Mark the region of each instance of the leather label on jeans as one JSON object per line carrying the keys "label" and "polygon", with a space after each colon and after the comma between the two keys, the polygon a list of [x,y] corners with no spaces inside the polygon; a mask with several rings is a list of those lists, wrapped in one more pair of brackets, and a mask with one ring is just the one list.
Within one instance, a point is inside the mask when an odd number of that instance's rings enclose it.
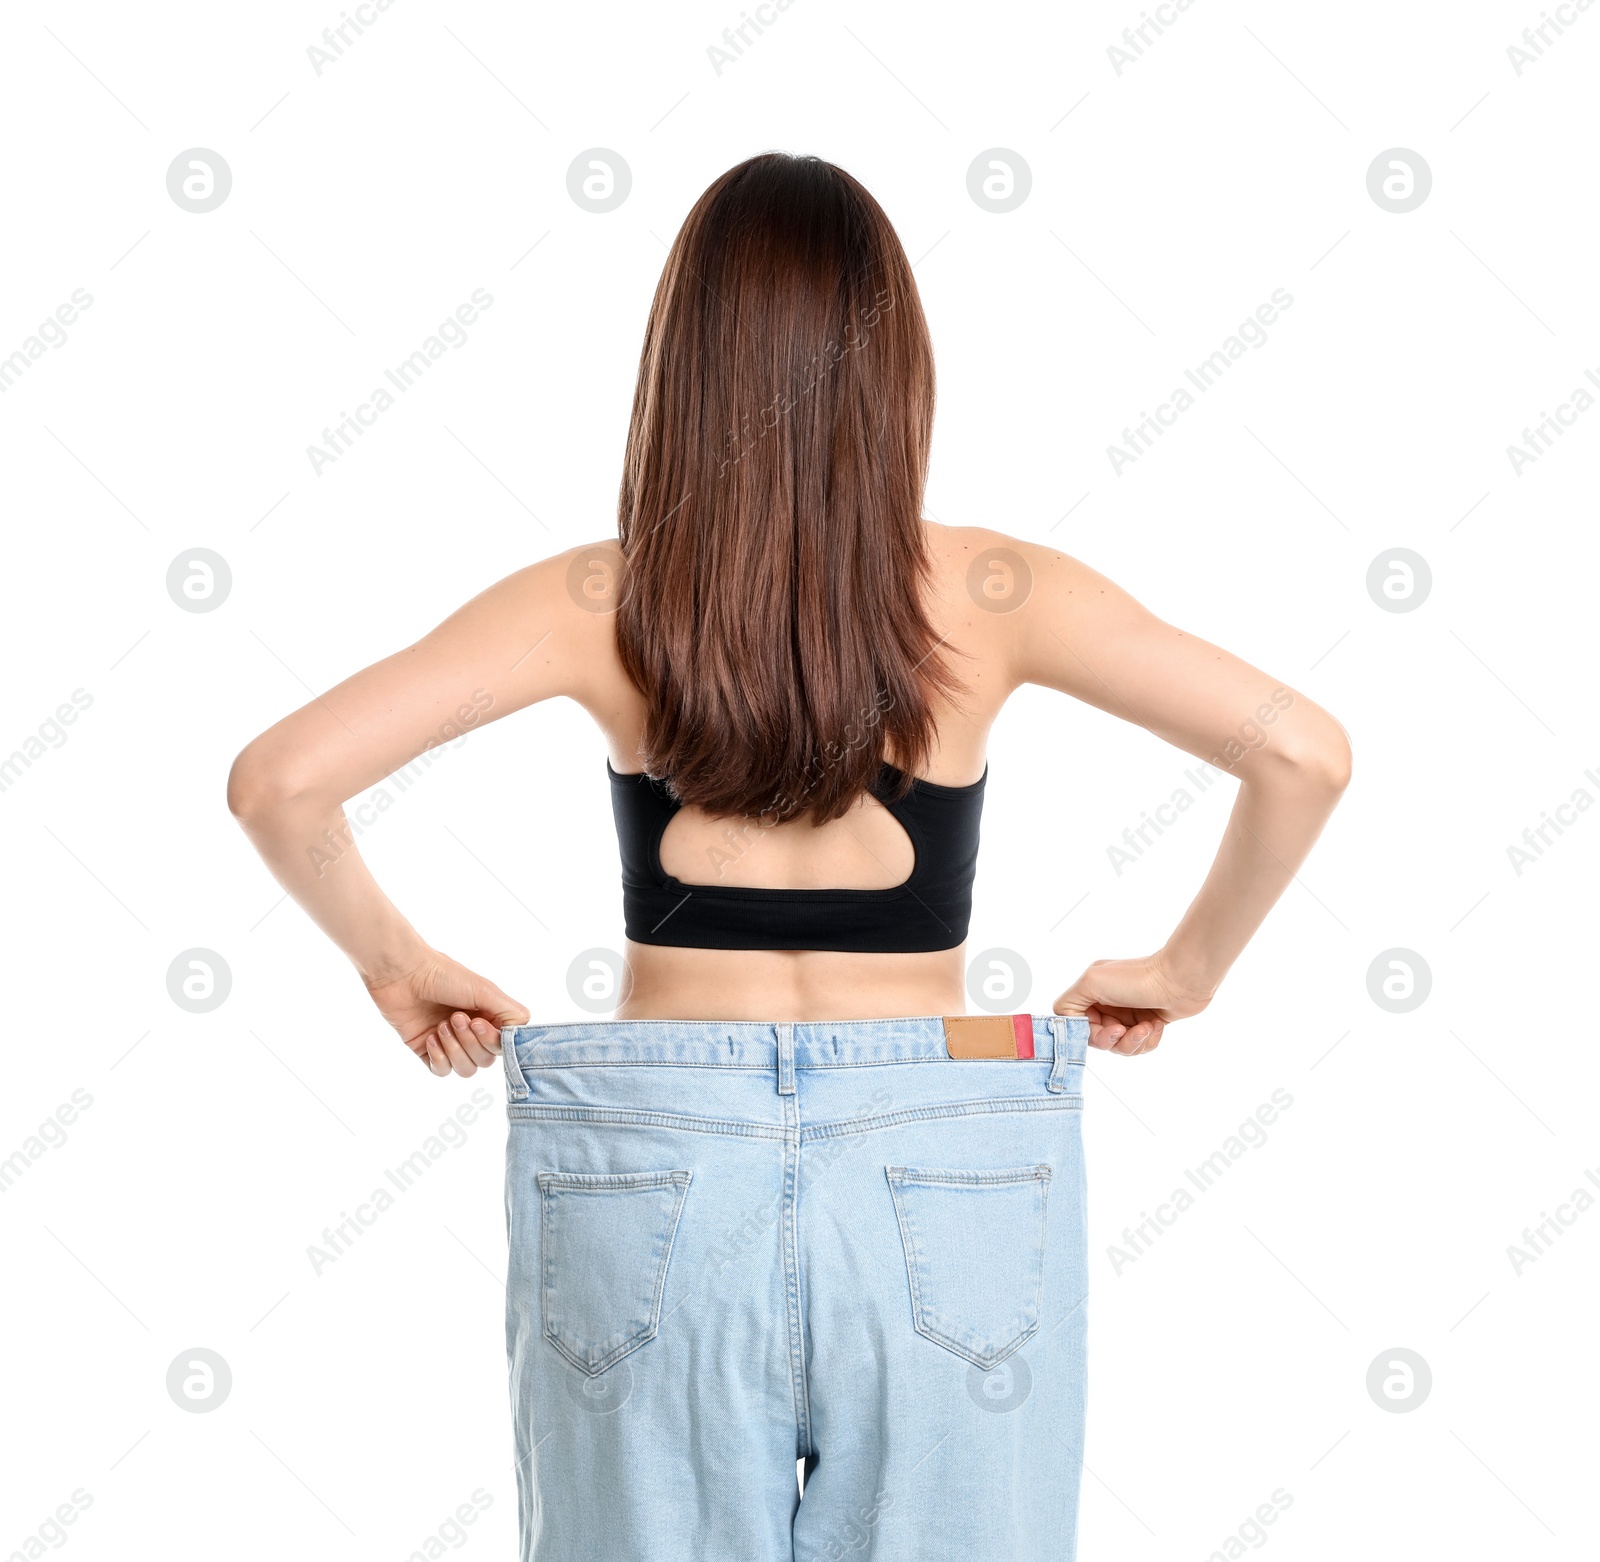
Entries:
{"label": "leather label on jeans", "polygon": [[1032,1017],[1025,1015],[950,1016],[943,1019],[948,1055],[954,1059],[999,1059],[1032,1058],[1034,1054]]}

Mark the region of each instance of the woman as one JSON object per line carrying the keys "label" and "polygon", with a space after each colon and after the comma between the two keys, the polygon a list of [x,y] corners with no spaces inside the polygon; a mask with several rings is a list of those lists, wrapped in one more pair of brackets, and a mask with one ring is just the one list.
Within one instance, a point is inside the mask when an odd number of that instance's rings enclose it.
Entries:
{"label": "woman", "polygon": [[[547,1562],[742,1562],[855,1555],[1018,1562],[1073,1555],[1083,1430],[1086,1263],[1079,1112],[1086,1045],[1129,1056],[1156,1050],[1167,1024],[1201,1011],[1318,836],[1350,775],[1343,729],[1312,701],[1215,647],[1163,623],[1086,565],[1023,540],[921,519],[935,387],[931,349],[912,274],[884,212],[849,174],[816,159],[769,154],[732,168],[702,195],[673,244],[648,322],[621,485],[618,541],[571,550],[496,583],[411,647],[358,674],[252,741],[231,774],[228,802],[283,885],[354,962],[380,1011],[432,1073],[469,1076],[501,1055],[510,1098],[508,1323],[524,1556]],[[489,721],[560,694],[579,702],[603,731],[622,855],[629,983],[614,1021],[533,1026],[522,1003],[421,940],[350,849],[319,875],[303,845],[346,832],[341,804],[418,755],[474,690],[491,694]],[[1020,684],[1045,684],[1135,723],[1238,777],[1239,795],[1213,870],[1157,954],[1094,962],[1043,1016],[964,1017],[963,960],[991,722]]]}

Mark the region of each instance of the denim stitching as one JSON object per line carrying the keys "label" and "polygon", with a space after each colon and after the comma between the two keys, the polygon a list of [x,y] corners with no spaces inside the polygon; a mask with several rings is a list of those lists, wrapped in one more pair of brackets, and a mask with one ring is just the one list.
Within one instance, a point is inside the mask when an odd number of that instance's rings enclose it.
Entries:
{"label": "denim stitching", "polygon": [[797,1213],[800,1149],[802,1141],[797,1096],[790,1094],[782,1098],[785,1118],[782,1226],[786,1302],[792,1386],[796,1410],[797,1457],[808,1457],[814,1452],[812,1448],[808,1383],[805,1363],[797,1230]]}
{"label": "denim stitching", "polygon": [[[964,1180],[987,1176],[983,1173],[952,1173],[939,1175],[939,1181],[921,1179],[929,1174],[917,1174],[914,1168],[886,1166],[885,1170],[902,1239],[912,1297],[914,1330],[925,1338],[987,1372],[995,1369],[1036,1335],[1042,1322],[1042,1286],[1044,1251],[1048,1238],[1048,1199],[1050,1167],[1031,1168],[1023,1175],[1001,1173],[989,1176],[982,1182]],[[1031,1181],[1039,1184],[1041,1239],[1035,1248],[1029,1278],[1034,1319],[1005,1349],[986,1357],[957,1342],[952,1336],[936,1332],[934,1324],[942,1320],[931,1314],[922,1302],[919,1275],[923,1252],[921,1244],[909,1234],[897,1183],[909,1182],[915,1185],[972,1186],[1016,1186]]]}
{"label": "denim stitching", "polygon": [[1052,1035],[1052,1066],[1046,1088],[1053,1093],[1059,1093],[1065,1090],[1065,1069],[1068,1065],[1069,1048],[1067,1042],[1069,1027],[1060,1017],[1052,1017],[1049,1027]]}
{"label": "denim stitching", "polygon": [[671,1185],[678,1187],[678,1196],[664,1235],[663,1250],[657,1262],[657,1276],[647,1330],[626,1341],[593,1366],[570,1351],[552,1332],[548,1314],[548,1302],[554,1276],[549,1241],[550,1202],[547,1188],[554,1186],[562,1191],[605,1188],[606,1184],[593,1182],[576,1184],[563,1180],[581,1174],[541,1173],[536,1177],[541,1199],[541,1300],[543,1336],[559,1353],[587,1376],[598,1377],[618,1361],[658,1337],[661,1305],[672,1249],[692,1175],[691,1171],[656,1174],[614,1174],[621,1178],[644,1177],[653,1180],[639,1182],[625,1181],[615,1184],[636,1191]]}
{"label": "denim stitching", "polygon": [[[774,1062],[746,1063],[729,1063],[706,1059],[685,1061],[657,1058],[633,1058],[534,1061],[521,1066],[524,1075],[546,1070],[584,1068],[633,1067],[654,1067],[704,1069],[726,1069],[751,1073],[771,1073]],[[821,1062],[806,1062],[797,1054],[795,1067],[799,1072],[871,1067],[884,1067],[959,1062],[964,1068],[978,1062],[1003,1064],[1013,1068],[1018,1063],[1047,1063],[1051,1061],[1050,1054],[1041,1054],[1032,1059],[993,1058],[952,1060],[944,1050],[919,1057],[884,1057]],[[1084,1067],[1084,1060],[1068,1057],[1065,1067]]]}
{"label": "denim stitching", "polygon": [[993,1098],[907,1109],[873,1118],[854,1121],[845,1120],[808,1127],[802,1131],[802,1139],[820,1139],[873,1131],[907,1122],[939,1118],[1030,1111],[1082,1111],[1083,1097],[1075,1095],[1066,1095],[1051,1099],[1023,1098]]}
{"label": "denim stitching", "polygon": [[[515,1032],[536,1031],[542,1032],[594,1027],[599,1025],[614,1024],[621,1027],[638,1023],[667,1026],[705,1026],[736,1027],[762,1023],[746,1020],[674,1019],[634,1021],[574,1021],[507,1027]],[[919,1014],[844,1021],[813,1020],[792,1022],[801,1025],[831,1025],[870,1026],[937,1022],[949,1016]],[[1028,1018],[1049,1020],[1052,1016],[1029,1014]]]}
{"label": "denim stitching", "polygon": [[508,1099],[515,1101],[525,1101],[530,1093],[526,1081],[522,1076],[513,1036],[508,1038],[507,1033],[513,1027],[503,1027],[501,1031],[502,1055],[503,1068],[507,1083]]}
{"label": "denim stitching", "polygon": [[513,1121],[543,1120],[608,1122],[624,1125],[653,1126],[685,1131],[746,1137],[785,1138],[788,1131],[779,1126],[700,1118],[642,1110],[590,1107],[574,1107],[533,1103],[510,1105],[507,1116]]}
{"label": "denim stitching", "polygon": [[973,1170],[952,1170],[893,1166],[885,1168],[892,1181],[922,1186],[1010,1186],[1033,1180],[1049,1182],[1053,1169],[1045,1163],[1013,1169]]}

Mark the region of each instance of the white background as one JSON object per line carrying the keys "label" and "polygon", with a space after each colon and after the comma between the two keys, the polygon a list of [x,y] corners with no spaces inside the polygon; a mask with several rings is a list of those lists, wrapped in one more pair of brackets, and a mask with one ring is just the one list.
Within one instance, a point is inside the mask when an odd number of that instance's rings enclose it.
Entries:
{"label": "white background", "polygon": [[[1293,1497],[1259,1547],[1275,1557],[1592,1555],[1597,1209],[1517,1274],[1506,1250],[1596,1171],[1591,808],[1517,874],[1506,849],[1579,789],[1600,798],[1590,639],[1598,409],[1517,475],[1506,448],[1600,367],[1595,301],[1594,98],[1600,11],[1584,12],[1519,77],[1506,55],[1540,7],[1478,4],[1301,8],[1198,0],[1119,75],[1108,58],[1137,3],[970,10],[798,0],[719,75],[706,55],[740,6],[525,7],[399,0],[318,76],[306,54],[341,8],[302,4],[6,7],[1,357],[82,287],[94,303],[0,398],[7,579],[0,755],[22,747],[78,689],[92,701],[0,795],[11,1006],[0,1149],[27,1162],[0,1197],[4,1326],[0,1555],[10,1555],[78,1488],[92,1502],[60,1537],[73,1557],[404,1558],[479,1488],[492,1499],[464,1551],[511,1557],[516,1521],[502,1347],[501,1081],[427,1078],[373,1013],[354,974],[265,873],[223,805],[228,763],[254,733],[533,558],[610,533],[638,344],[667,240],[716,173],[764,148],[814,152],[844,165],[880,198],[915,262],[941,375],[929,514],[1053,543],[1328,707],[1352,734],[1356,777],[1327,834],[1207,1014],[1175,1027],[1154,1059],[1092,1058],[1087,1111],[1092,1199],[1091,1406],[1080,1554],[1088,1561],[1207,1558],[1279,1489]],[[565,982],[574,955],[622,939],[602,744],[574,706],[553,705],[471,735],[360,837],[376,875],[427,937],[552,1019],[579,1017]],[[1135,727],[1029,690],[996,727],[971,949],[1023,953],[1038,1012],[1091,960],[1157,948],[1199,885],[1235,790],[1223,779],[1119,875],[1107,849],[1187,781],[1192,762]],[[467,339],[320,477],[305,451],[479,287],[494,297]],[[316,1275],[305,1249],[485,1085],[494,1104],[352,1251]],[[1119,477],[1106,451],[1279,287],[1294,303],[1243,360]],[[1294,1104],[1146,1253],[1119,1267],[1107,1251],[1279,1088]],[[224,1357],[234,1386],[217,1410],[188,1415],[166,1393],[168,1363],[197,1346]],[[200,546],[228,561],[233,589],[215,612],[182,612],[165,588],[170,563]],[[195,1015],[168,997],[168,966],[189,948],[215,950],[232,973],[228,1001]],[[568,197],[567,167],[594,146],[621,154],[633,191],[606,216]],[[229,199],[198,215],[168,197],[168,164],[198,146],[232,168]],[[996,146],[1028,163],[1031,196],[1002,216],[968,197],[968,165]],[[1400,547],[1428,562],[1432,591],[1412,612],[1387,612],[1367,591],[1368,566]],[[1399,215],[1368,195],[1368,165],[1398,146],[1432,168],[1429,199]],[[1368,1396],[1368,1364],[1400,1346],[1427,1361],[1432,1393],[1402,1414]],[[1426,1002],[1393,1014],[1368,995],[1373,961],[1398,947],[1432,974]],[[28,1160],[29,1136],[79,1089],[92,1097],[57,1145]]]}

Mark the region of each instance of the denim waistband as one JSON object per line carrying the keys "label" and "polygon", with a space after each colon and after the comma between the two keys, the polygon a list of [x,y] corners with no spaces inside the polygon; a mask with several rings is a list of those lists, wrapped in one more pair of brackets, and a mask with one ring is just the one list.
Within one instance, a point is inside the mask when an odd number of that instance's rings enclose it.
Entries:
{"label": "denim waistband", "polygon": [[[593,1064],[653,1063],[732,1068],[772,1069],[792,1057],[792,1068],[809,1069],[950,1059],[943,1016],[918,1016],[905,1018],[786,1022],[673,1020],[593,1021],[502,1027],[502,1052],[512,1052],[519,1068]],[[1054,1061],[1059,1046],[1064,1062],[1081,1064],[1086,1057],[1090,1023],[1079,1016],[1031,1015],[1034,1058]]]}

